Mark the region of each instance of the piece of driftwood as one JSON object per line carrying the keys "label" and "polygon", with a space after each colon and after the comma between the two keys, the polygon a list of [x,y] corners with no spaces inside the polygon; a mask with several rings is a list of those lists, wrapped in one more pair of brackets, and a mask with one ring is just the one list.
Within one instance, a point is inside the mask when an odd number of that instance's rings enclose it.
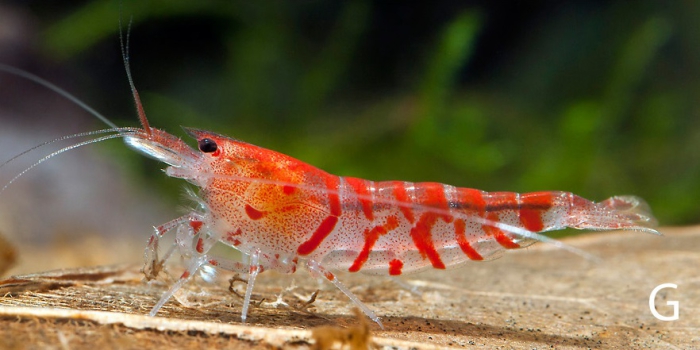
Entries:
{"label": "piece of driftwood", "polygon": [[[358,274],[339,274],[340,280],[381,316],[385,330],[370,322],[371,345],[376,348],[415,349],[446,347],[463,348],[504,348],[611,349],[615,348],[678,349],[700,348],[700,227],[662,229],[664,238],[632,232],[593,233],[563,240],[603,259],[599,263],[541,244],[525,250],[512,252],[493,262],[468,264],[461,268],[444,271],[432,270],[395,281]],[[302,270],[288,277],[265,271],[257,281],[247,325],[240,322],[241,299],[228,290],[230,275],[222,275],[216,283],[193,282],[165,306],[156,318],[145,316],[168,285],[167,281],[144,283],[138,266],[120,265],[57,271],[9,278],[0,283],[0,348],[23,348],[51,347],[55,349],[114,348],[222,348],[261,349],[278,348],[305,349],[314,347],[313,329],[320,327],[342,327],[352,329],[361,323],[352,312],[353,304],[332,286],[318,283]],[[675,283],[678,289],[662,289],[654,303],[660,315],[669,316],[674,312],[666,301],[680,301],[680,313],[677,321],[660,321],[650,312],[649,299],[652,289],[663,283]],[[321,289],[313,302],[308,301],[317,289]],[[180,271],[171,266],[171,273],[176,276]]]}

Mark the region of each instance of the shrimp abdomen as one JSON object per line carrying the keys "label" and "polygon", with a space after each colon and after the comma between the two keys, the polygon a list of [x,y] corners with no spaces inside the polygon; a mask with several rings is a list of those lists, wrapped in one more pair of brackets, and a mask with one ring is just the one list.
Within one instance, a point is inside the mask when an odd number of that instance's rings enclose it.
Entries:
{"label": "shrimp abdomen", "polygon": [[472,260],[489,260],[499,257],[505,250],[525,247],[537,241],[537,235],[523,235],[522,232],[536,233],[562,229],[567,227],[598,230],[627,229],[657,232],[650,228],[654,221],[643,201],[635,197],[623,196],[596,203],[568,192],[550,191],[526,193],[502,192],[490,192],[435,183],[418,183],[394,181],[376,182],[352,178],[343,178],[351,186],[346,186],[342,201],[344,211],[355,229],[354,242],[327,252],[328,261],[337,268],[347,269],[352,272],[362,271],[367,273],[396,275],[431,268],[443,269]]}

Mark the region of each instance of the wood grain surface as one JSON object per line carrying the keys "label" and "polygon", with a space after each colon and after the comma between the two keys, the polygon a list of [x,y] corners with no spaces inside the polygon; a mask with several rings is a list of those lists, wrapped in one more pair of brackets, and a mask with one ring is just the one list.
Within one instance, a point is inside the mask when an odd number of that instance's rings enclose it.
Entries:
{"label": "wood grain surface", "polygon": [[[385,329],[370,323],[371,340],[376,348],[409,349],[435,348],[562,349],[685,349],[700,348],[700,227],[662,229],[663,238],[632,232],[589,233],[563,241],[602,258],[602,262],[590,261],[543,244],[521,251],[515,251],[494,262],[468,264],[460,268],[443,271],[434,270],[396,280],[353,274],[339,274],[339,278],[382,318]],[[288,277],[266,271],[257,280],[253,298],[260,304],[250,310],[248,324],[240,323],[241,299],[228,291],[230,275],[222,273],[215,283],[196,282],[168,303],[156,317],[145,316],[168,285],[167,279],[150,284],[143,282],[138,265],[113,265],[94,267],[84,267],[8,278],[0,283],[0,345],[4,348],[53,348],[57,349],[189,347],[258,349],[280,348],[305,349],[315,346],[311,331],[320,327],[352,327],[360,322],[353,314],[351,301],[331,286],[314,280],[304,270]],[[648,305],[651,291],[661,283],[675,283],[679,288],[662,290],[654,301],[659,313],[670,316],[673,310],[665,301],[680,301],[680,318],[676,321],[659,321],[652,314]],[[303,305],[317,288],[320,294],[309,308]],[[179,267],[170,267],[170,274],[178,276]],[[52,259],[49,250],[41,259]],[[136,251],[143,249],[134,242]]]}

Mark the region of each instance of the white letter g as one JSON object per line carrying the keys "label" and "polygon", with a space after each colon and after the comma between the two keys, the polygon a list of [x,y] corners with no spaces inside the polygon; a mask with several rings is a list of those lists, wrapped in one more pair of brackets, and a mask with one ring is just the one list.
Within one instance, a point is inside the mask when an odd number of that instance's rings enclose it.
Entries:
{"label": "white letter g", "polygon": [[659,314],[655,307],[655,303],[654,303],[656,295],[661,289],[667,288],[671,288],[676,289],[678,285],[671,283],[664,283],[654,288],[650,295],[649,302],[650,311],[654,317],[662,321],[674,321],[679,319],[679,301],[667,301],[667,305],[672,306],[674,311],[672,316],[669,317]]}

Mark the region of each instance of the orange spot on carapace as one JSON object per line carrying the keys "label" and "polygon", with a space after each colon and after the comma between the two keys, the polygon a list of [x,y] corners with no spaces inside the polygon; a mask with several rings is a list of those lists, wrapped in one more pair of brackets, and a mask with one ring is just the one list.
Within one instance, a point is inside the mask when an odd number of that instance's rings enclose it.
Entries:
{"label": "orange spot on carapace", "polygon": [[296,186],[286,185],[284,186],[283,187],[283,192],[285,195],[289,195],[293,194],[296,190]]}
{"label": "orange spot on carapace", "polygon": [[261,211],[260,211],[254,208],[247,204],[246,203],[245,209],[246,213],[250,219],[255,220],[257,220],[263,217],[266,213],[267,212]]}

